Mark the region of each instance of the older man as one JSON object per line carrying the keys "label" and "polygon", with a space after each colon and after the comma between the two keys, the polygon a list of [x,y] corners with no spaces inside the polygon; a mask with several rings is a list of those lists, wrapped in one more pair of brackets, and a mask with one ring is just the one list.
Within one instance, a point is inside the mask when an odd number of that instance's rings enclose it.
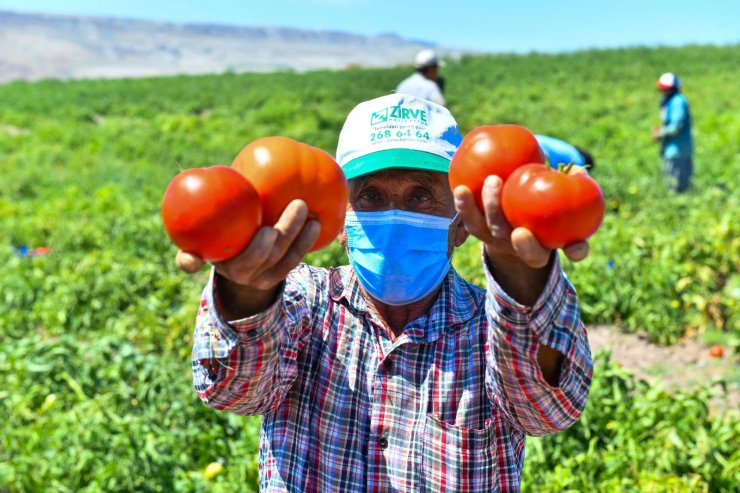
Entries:
{"label": "older man", "polygon": [[[592,371],[589,343],[580,320],[575,292],[563,274],[556,255],[540,246],[528,230],[511,230],[499,211],[500,179],[488,177],[483,192],[486,214],[479,212],[469,188],[450,191],[446,173],[450,159],[461,139],[454,119],[445,108],[421,99],[396,94],[361,103],[349,114],[339,139],[337,158],[349,180],[350,192],[345,229],[340,238],[352,265],[329,269],[300,264],[321,228],[300,200],[289,204],[276,226],[262,228],[240,256],[215,266],[198,314],[193,354],[194,382],[198,394],[211,408],[263,416],[259,453],[261,490],[272,492],[340,492],[371,491],[483,492],[520,490],[525,435],[543,435],[563,430],[577,421],[586,402]],[[449,264],[453,250],[464,242],[470,232],[482,241],[482,263],[489,284],[485,290],[465,282]],[[576,261],[587,255],[587,244],[569,245],[565,254]]]}

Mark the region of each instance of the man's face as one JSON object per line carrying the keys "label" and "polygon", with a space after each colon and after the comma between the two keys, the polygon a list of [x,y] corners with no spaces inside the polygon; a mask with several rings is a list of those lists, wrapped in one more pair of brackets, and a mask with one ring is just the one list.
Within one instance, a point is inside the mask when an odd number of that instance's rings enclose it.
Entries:
{"label": "man's face", "polygon": [[[393,210],[393,209],[451,218],[455,215],[454,201],[446,173],[407,169],[389,169],[356,178],[349,181],[349,194],[348,211],[365,212]],[[462,245],[469,234],[459,219],[450,230],[448,254],[451,254],[452,248]],[[340,242],[346,246],[346,234],[342,232]]]}
{"label": "man's face", "polygon": [[349,181],[349,197],[348,210],[360,212],[393,210],[394,209],[447,217],[451,217],[455,214],[453,197],[448,184],[447,174],[442,173],[408,169],[390,169],[362,176]]}
{"label": "man's face", "polygon": [[439,78],[439,69],[437,65],[433,66],[428,67],[424,70],[424,74],[426,78],[436,82]]}

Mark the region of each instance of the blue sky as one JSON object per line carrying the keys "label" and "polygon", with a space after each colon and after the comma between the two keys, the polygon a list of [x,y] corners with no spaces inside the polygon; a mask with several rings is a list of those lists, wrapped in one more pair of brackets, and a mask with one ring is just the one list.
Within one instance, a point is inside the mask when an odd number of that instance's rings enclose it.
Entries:
{"label": "blue sky", "polygon": [[677,45],[689,43],[727,44],[740,42],[740,0],[619,0],[613,1],[587,0],[448,0],[444,1],[388,0],[207,0],[129,0],[118,2],[99,0],[0,0],[0,10],[96,15],[179,22],[218,23],[252,26],[277,26],[349,32],[368,35],[393,32],[405,38],[429,41],[446,46],[493,52],[562,51],[598,47],[615,47],[639,44],[652,45]]}

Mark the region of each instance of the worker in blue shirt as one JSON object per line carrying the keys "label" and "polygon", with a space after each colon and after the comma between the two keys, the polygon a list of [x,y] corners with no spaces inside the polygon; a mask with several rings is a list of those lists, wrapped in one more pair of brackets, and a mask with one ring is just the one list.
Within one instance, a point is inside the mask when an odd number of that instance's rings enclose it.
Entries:
{"label": "worker in blue shirt", "polygon": [[537,134],[535,136],[540,147],[546,156],[550,167],[557,169],[560,164],[567,165],[571,163],[575,165],[586,167],[591,172],[595,163],[591,154],[583,149],[562,140],[553,137]]}
{"label": "worker in blue shirt", "polygon": [[682,193],[688,190],[693,172],[693,157],[692,120],[688,102],[684,95],[680,92],[681,82],[676,74],[668,72],[661,75],[656,85],[663,95],[661,102],[661,126],[654,128],[652,135],[653,139],[660,143],[661,153],[664,163],[664,171],[672,181],[672,187],[677,193]]}

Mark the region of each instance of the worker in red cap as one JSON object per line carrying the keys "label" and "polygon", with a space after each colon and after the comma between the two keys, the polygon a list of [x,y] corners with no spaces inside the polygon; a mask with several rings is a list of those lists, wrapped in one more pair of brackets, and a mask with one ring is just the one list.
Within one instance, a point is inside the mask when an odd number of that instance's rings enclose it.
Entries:
{"label": "worker in red cap", "polygon": [[677,193],[682,193],[688,190],[693,172],[693,155],[692,122],[688,101],[680,91],[681,87],[681,82],[678,76],[670,71],[660,75],[656,85],[663,95],[661,102],[661,126],[654,128],[652,136],[654,140],[660,143],[665,172],[672,182],[672,187]]}

